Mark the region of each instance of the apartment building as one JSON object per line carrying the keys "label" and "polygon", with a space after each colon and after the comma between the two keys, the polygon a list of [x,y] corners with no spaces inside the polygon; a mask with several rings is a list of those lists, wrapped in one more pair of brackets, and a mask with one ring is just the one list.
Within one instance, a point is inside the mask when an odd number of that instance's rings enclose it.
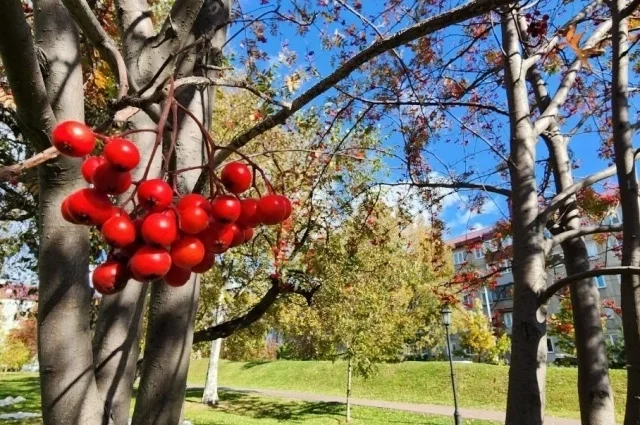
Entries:
{"label": "apartment building", "polygon": [[[506,238],[497,243],[493,228],[467,232],[463,235],[447,241],[452,250],[454,267],[458,270],[484,270],[489,274],[498,267],[503,269],[494,288],[483,288],[477,291],[463,294],[463,302],[468,305],[472,305],[476,298],[481,299],[488,321],[493,317],[510,335],[513,324],[513,275],[511,270],[512,242],[511,238]],[[587,236],[585,240],[590,258],[591,266],[613,266],[620,265],[620,260],[615,254],[615,249],[619,242],[614,237],[602,243],[597,237]],[[620,276],[600,276],[593,279],[599,290],[601,301],[612,300],[618,307],[621,301],[620,294]],[[621,319],[611,308],[604,308],[603,313],[607,316],[605,336],[611,343],[620,337]],[[562,260],[562,250],[557,246],[552,253],[554,263],[547,271],[547,285],[567,275]],[[555,338],[551,337],[547,340],[548,360],[553,361],[559,355],[563,354],[555,342]],[[621,210],[618,208],[605,219],[604,224],[620,224]],[[553,297],[549,304],[549,314],[557,313],[559,307],[558,297]]]}

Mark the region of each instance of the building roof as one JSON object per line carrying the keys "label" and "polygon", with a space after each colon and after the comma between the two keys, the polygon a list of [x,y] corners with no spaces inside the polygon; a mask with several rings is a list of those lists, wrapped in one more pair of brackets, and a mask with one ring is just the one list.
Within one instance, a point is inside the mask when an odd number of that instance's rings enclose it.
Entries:
{"label": "building roof", "polygon": [[37,286],[23,284],[17,283],[8,282],[0,285],[0,300],[10,299],[11,300],[34,301],[38,301],[38,290]]}
{"label": "building roof", "polygon": [[469,231],[460,236],[445,241],[446,244],[456,247],[466,244],[470,242],[479,241],[485,240],[490,238],[494,235],[495,231],[493,228],[486,228],[478,230]]}

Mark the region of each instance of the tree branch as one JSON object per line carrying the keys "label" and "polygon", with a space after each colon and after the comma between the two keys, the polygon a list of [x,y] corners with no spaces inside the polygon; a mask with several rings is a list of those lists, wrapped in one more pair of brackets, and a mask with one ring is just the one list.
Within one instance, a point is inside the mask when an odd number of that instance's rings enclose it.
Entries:
{"label": "tree branch", "polygon": [[59,155],[59,151],[54,147],[50,147],[17,164],[0,168],[0,181],[6,181],[18,177],[24,170],[35,167],[51,159],[55,158]]}
{"label": "tree branch", "polygon": [[34,41],[31,35],[31,29],[25,19],[21,2],[17,0],[8,0],[3,3],[0,15],[0,57],[4,66],[17,108],[17,117],[20,127],[33,145],[39,150],[44,150],[50,146],[49,135],[56,121],[51,105],[48,99],[47,92],[37,59]]}
{"label": "tree branch", "polygon": [[440,182],[436,183],[430,182],[419,182],[421,183],[413,182],[402,182],[398,183],[383,183],[379,185],[388,186],[397,186],[408,185],[420,188],[434,188],[459,189],[480,190],[509,197],[511,197],[511,190],[500,188],[495,186],[478,183],[458,182],[450,182],[452,183]]}
{"label": "tree branch", "polygon": [[[174,46],[181,48],[191,33],[194,25],[204,3],[204,0],[176,0],[173,5],[164,23],[162,28],[158,34],[149,41],[154,45],[159,45],[169,41]],[[211,1],[213,4],[215,1]]]}
{"label": "tree branch", "polygon": [[92,11],[86,0],[61,0],[82,31],[97,49],[106,61],[114,74],[118,76],[119,90],[118,98],[122,98],[127,94],[129,86],[127,69],[123,58],[117,46],[101,25]]}
{"label": "tree branch", "polygon": [[[214,160],[213,165],[218,165],[228,157],[233,150],[238,150],[254,138],[283,123],[290,117],[313,100],[333,87],[368,61],[390,50],[449,26],[488,12],[510,2],[507,0],[473,0],[465,4],[432,17],[399,32],[387,38],[377,41],[345,62],[328,76],[315,84],[292,102],[290,108],[279,111],[267,117],[253,127],[241,133],[232,139],[225,150],[219,151]],[[203,173],[201,179],[205,178]]]}
{"label": "tree branch", "polygon": [[[562,79],[558,89],[548,105],[535,122],[534,127],[536,134],[541,134],[549,125],[551,119],[556,117],[560,108],[565,102],[574,83],[580,69],[582,68],[583,62],[581,58],[577,57],[571,65],[569,69]],[[612,25],[611,18],[599,25],[586,42],[582,50],[587,50],[593,47],[603,39],[610,30]]]}
{"label": "tree branch", "polygon": [[640,267],[628,266],[619,266],[617,267],[611,267],[594,269],[568,276],[555,282],[551,285],[539,296],[538,303],[540,305],[546,304],[558,291],[568,284],[572,282],[594,277],[608,275],[631,274],[640,275]]}
{"label": "tree branch", "polygon": [[[552,199],[547,207],[538,216],[536,220],[538,224],[544,225],[555,211],[563,205],[564,201],[575,194],[580,190],[612,176],[616,174],[616,166],[614,165],[595,173],[573,184],[558,194]],[[635,153],[635,160],[638,160],[640,156],[640,148]]]}
{"label": "tree branch", "polygon": [[599,225],[580,227],[582,228],[567,231],[557,234],[548,240],[548,246],[545,253],[549,253],[554,247],[563,243],[568,240],[592,234],[616,232],[620,232],[624,229],[621,224],[616,225]]}
{"label": "tree branch", "polygon": [[272,285],[259,302],[251,308],[248,312],[241,316],[236,318],[194,333],[193,342],[194,344],[199,342],[210,341],[221,338],[227,337],[239,330],[249,326],[261,318],[275,301],[280,293],[279,279],[272,279]]}

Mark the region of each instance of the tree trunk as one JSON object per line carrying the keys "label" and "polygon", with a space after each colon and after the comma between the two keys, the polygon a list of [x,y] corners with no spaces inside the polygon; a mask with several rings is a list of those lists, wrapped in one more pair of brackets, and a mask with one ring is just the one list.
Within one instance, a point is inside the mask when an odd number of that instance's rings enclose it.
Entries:
{"label": "tree trunk", "polygon": [[516,24],[512,16],[517,11],[508,11],[503,17],[502,33],[505,56],[505,79],[510,115],[510,158],[509,165],[512,189],[511,208],[512,214],[513,246],[514,307],[513,316],[511,362],[509,376],[506,425],[542,425],[545,405],[546,343],[546,310],[538,308],[538,297],[546,285],[542,229],[537,224],[538,204],[535,174],[536,138],[532,127],[525,76],[523,72],[523,60],[519,47],[519,38]]}
{"label": "tree trunk", "polygon": [[346,398],[346,422],[349,423],[351,422],[351,402],[352,380],[352,359],[350,356],[348,360],[347,375]]}
{"label": "tree trunk", "polygon": [[[570,287],[578,365],[578,390],[582,425],[607,425],[616,423],[612,388],[609,376],[606,346],[600,313],[600,294],[592,278],[573,282]],[[553,118],[549,127],[543,136],[549,151],[553,169],[556,192],[560,193],[573,184],[572,170],[567,147],[568,140],[562,135],[557,120]],[[583,238],[576,238],[561,244],[564,256],[564,262],[567,275],[583,272],[590,269],[589,255]],[[560,231],[576,230],[580,228],[580,214],[574,197],[570,197],[560,211]],[[544,79],[537,68],[532,68],[531,73],[532,83],[540,111],[544,111],[550,102]]]}
{"label": "tree trunk", "polygon": [[187,284],[179,288],[169,287],[163,280],[152,284],[149,311],[149,320],[142,372],[132,425],[176,425],[180,418],[185,394],[187,373],[190,359],[193,328],[199,292],[199,276],[194,274]]}
{"label": "tree trunk", "polygon": [[[38,349],[40,369],[43,423],[48,424],[99,424],[102,416],[101,404],[94,377],[89,321],[92,292],[88,281],[89,275],[88,262],[89,244],[88,231],[65,221],[60,214],[61,201],[74,190],[86,186],[79,172],[80,160],[62,157],[39,167],[39,205],[40,247],[39,258]],[[34,3],[34,19],[36,40],[48,63],[45,78],[48,96],[58,121],[72,119],[84,121],[83,85],[80,63],[79,39],[74,23],[66,10],[58,0],[43,0]]]}
{"label": "tree trunk", "polygon": [[[103,298],[97,320],[94,341],[94,357],[98,389],[105,402],[104,424],[109,417],[113,418],[114,425],[126,425],[128,421],[133,387],[136,376],[136,368],[139,352],[139,341],[148,285],[131,279],[122,292]],[[132,138],[141,152],[141,165],[133,173],[133,178],[138,181],[142,176],[155,142],[155,133],[135,133]],[[156,125],[145,113],[139,112],[132,117],[129,123],[132,129],[152,128]],[[151,168],[150,178],[158,177],[161,164],[161,157],[157,155]]]}
{"label": "tree trunk", "polygon": [[[206,379],[205,386],[202,399],[202,403],[213,406],[217,404],[219,399],[218,392],[218,375],[220,355],[223,338],[219,338],[212,341],[207,374]],[[221,288],[215,314],[215,324],[221,324],[224,320],[224,309],[223,311],[224,293],[225,291],[224,286]]]}
{"label": "tree trunk", "polygon": [[[628,71],[629,61],[628,26],[627,19],[621,19],[620,12],[628,3],[624,0],[615,0],[611,3],[612,9],[612,46],[613,50],[612,115],[614,150],[620,192],[623,222],[622,266],[640,266],[640,213],[638,185],[635,173],[635,152],[632,141],[632,132],[629,120],[628,91]],[[627,367],[627,393],[624,425],[640,425],[640,275],[624,273],[621,277],[621,305]]]}

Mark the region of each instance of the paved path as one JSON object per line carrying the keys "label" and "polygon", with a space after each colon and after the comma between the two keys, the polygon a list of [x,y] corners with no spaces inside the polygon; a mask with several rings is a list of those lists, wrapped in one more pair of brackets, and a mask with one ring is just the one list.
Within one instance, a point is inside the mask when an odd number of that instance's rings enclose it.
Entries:
{"label": "paved path", "polygon": [[[355,405],[390,409],[427,414],[450,416],[453,414],[453,407],[441,405],[421,404],[375,400],[352,398],[352,404]],[[221,390],[296,400],[315,402],[326,402],[345,403],[345,398],[343,397],[291,391],[229,387],[220,387]],[[469,419],[477,419],[504,422],[505,412],[463,408],[459,410],[462,418]],[[580,425],[580,420],[549,417],[545,417],[545,425]],[[199,386],[193,386],[189,385],[188,389],[202,389],[205,387]]]}

